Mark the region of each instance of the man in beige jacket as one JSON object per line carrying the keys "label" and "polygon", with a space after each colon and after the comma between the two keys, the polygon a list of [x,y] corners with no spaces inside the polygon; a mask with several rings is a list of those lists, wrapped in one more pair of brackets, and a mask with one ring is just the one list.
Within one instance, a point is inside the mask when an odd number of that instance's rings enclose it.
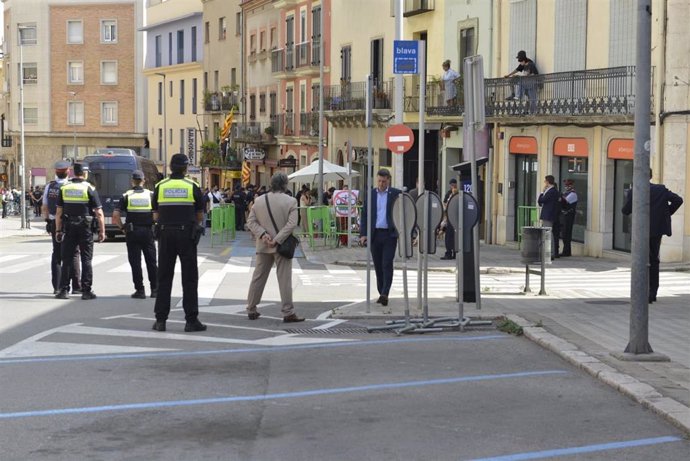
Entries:
{"label": "man in beige jacket", "polygon": [[[298,219],[297,201],[287,194],[288,177],[283,173],[275,173],[271,179],[271,192],[256,198],[247,220],[247,226],[249,230],[256,238],[256,263],[249,289],[247,311],[249,320],[257,320],[261,314],[257,311],[257,306],[260,302],[266,282],[275,261],[282,306],[281,310],[284,323],[300,322],[306,320],[294,314],[294,307],[292,299],[292,261],[277,253],[277,246],[285,240],[293,231],[297,225]],[[267,200],[276,225],[274,226],[267,207]]]}

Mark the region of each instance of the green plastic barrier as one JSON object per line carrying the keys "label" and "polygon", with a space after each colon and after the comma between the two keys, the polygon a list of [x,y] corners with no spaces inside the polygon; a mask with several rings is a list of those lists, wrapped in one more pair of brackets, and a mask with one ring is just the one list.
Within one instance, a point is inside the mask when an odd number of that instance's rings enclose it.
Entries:
{"label": "green plastic barrier", "polygon": [[235,208],[234,204],[224,204],[220,206],[222,211],[223,233],[223,237],[227,239],[232,239],[233,241],[236,237],[236,227],[235,212]]}
{"label": "green plastic barrier", "polygon": [[309,245],[313,250],[317,240],[322,240],[324,246],[335,245],[336,241],[336,230],[334,216],[334,210],[328,206],[314,206],[307,208],[308,232]]}

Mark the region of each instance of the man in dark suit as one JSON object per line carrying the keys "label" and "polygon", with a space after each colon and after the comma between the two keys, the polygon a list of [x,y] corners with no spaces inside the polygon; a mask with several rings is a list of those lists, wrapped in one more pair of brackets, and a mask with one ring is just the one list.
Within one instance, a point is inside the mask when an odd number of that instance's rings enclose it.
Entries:
{"label": "man in dark suit", "polygon": [[556,186],[554,176],[546,174],[545,178],[543,191],[538,198],[538,203],[541,207],[540,217],[543,227],[550,227],[552,230],[552,254],[551,259],[558,258],[558,251],[560,232],[560,226],[559,219],[561,211],[561,195]]}
{"label": "man in dark suit", "polygon": [[[671,217],[683,203],[683,199],[679,196],[668,189],[662,184],[655,184],[650,182],[650,220],[649,243],[649,286],[648,301],[651,303],[656,301],[659,284],[659,267],[660,261],[659,256],[661,240],[663,235],[672,236],[671,221]],[[622,209],[622,214],[629,215],[632,213],[632,189],[626,196],[626,202]],[[650,169],[650,178],[653,175]]]}
{"label": "man in dark suit", "polygon": [[[391,178],[390,172],[386,169],[380,169],[377,173],[377,188],[369,190],[372,195],[372,209],[371,213],[372,227],[372,235],[370,248],[375,270],[379,295],[377,302],[385,306],[388,304],[388,298],[393,278],[393,264],[398,237],[392,218],[392,210],[394,201],[402,191],[390,186]],[[367,221],[368,217],[367,200],[363,208],[360,231],[360,244],[367,244]]]}

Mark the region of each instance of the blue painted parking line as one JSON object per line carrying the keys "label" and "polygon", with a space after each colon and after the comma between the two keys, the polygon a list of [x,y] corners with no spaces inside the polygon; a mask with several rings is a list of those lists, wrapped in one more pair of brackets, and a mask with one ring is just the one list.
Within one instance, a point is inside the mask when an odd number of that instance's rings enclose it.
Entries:
{"label": "blue painted parking line", "polygon": [[138,403],[88,407],[82,407],[18,412],[0,413],[0,419],[15,419],[33,417],[96,413],[118,411],[154,409],[201,405],[235,403],[297,398],[371,391],[377,391],[406,388],[480,381],[558,375],[568,374],[566,370],[546,370],[538,371],[487,375],[482,375],[426,380],[356,386],[280,393],[202,399]]}
{"label": "blue painted parking line", "polygon": [[517,461],[539,459],[561,456],[565,456],[595,452],[630,448],[660,444],[664,443],[675,442],[683,440],[681,437],[673,436],[662,436],[664,437],[649,438],[618,442],[589,445],[583,446],[522,453],[493,457],[472,459],[471,461]]}
{"label": "blue painted parking line", "polygon": [[505,339],[511,339],[509,335],[483,335],[483,336],[431,338],[409,338],[378,340],[353,341],[349,342],[280,346],[270,346],[246,348],[214,350],[169,352],[134,353],[130,354],[108,354],[89,356],[67,356],[9,359],[0,360],[0,366],[11,364],[44,363],[74,361],[113,360],[130,359],[177,357],[212,355],[233,354],[264,352],[276,353],[304,349],[317,349],[398,344],[452,341],[450,342],[466,342]]}

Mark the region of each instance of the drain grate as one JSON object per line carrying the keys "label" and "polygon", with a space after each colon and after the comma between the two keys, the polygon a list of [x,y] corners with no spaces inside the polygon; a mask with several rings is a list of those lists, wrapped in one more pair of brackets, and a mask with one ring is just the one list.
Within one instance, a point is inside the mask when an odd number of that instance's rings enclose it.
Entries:
{"label": "drain grate", "polygon": [[304,328],[293,328],[283,330],[287,333],[293,334],[314,335],[335,335],[358,334],[380,333],[385,331],[376,330],[369,332],[365,327],[346,327],[344,328],[314,329]]}

